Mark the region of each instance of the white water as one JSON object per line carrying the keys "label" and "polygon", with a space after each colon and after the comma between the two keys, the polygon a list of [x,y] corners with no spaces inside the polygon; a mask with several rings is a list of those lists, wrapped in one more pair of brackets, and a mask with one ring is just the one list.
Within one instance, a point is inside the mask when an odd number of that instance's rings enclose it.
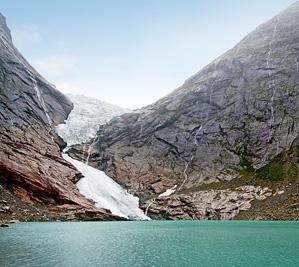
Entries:
{"label": "white water", "polygon": [[86,164],[88,165],[89,163],[90,156],[92,148],[93,147],[95,143],[97,138],[94,138],[93,142],[91,143],[88,149],[87,155],[85,163]]}
{"label": "white water", "polygon": [[200,133],[203,128],[202,124],[197,131],[194,137],[194,143],[197,148],[199,145],[197,138],[198,134]]}
{"label": "white water", "polygon": [[266,60],[266,66],[268,70],[268,77],[270,81],[269,86],[269,90],[273,89],[272,90],[272,95],[270,99],[271,106],[270,109],[271,111],[270,128],[272,128],[274,123],[275,123],[274,106],[274,101],[276,93],[276,85],[274,77],[272,77],[272,73],[270,63],[270,61],[272,57],[273,48],[272,45],[277,33],[277,27],[279,19],[280,18],[276,17],[276,23],[274,27],[271,39],[269,43],[269,48]]}
{"label": "white water", "polygon": [[84,163],[77,160],[73,159],[66,154],[63,154],[63,158],[67,161],[73,165],[82,173],[84,177],[79,180],[76,184],[81,194],[87,198],[91,199],[96,203],[96,207],[104,208],[110,210],[113,214],[130,219],[139,220],[151,220],[143,212],[139,207],[139,199],[130,194],[118,184],[104,173],[104,172],[87,165]]}
{"label": "white water", "polygon": [[183,186],[184,186],[188,179],[187,171],[190,163],[191,163],[193,159],[193,154],[188,162],[185,162],[185,167],[183,173],[184,179],[182,183],[177,190],[178,191],[180,191]]}
{"label": "white water", "polygon": [[52,121],[50,117],[47,109],[43,98],[41,94],[40,90],[37,84],[37,82],[33,75],[28,69],[27,71],[29,75],[31,73],[31,76],[30,77],[34,85],[34,87],[38,100],[38,101],[40,104],[47,118],[49,125],[52,125]]}
{"label": "white water", "polygon": [[156,200],[156,198],[154,198],[148,205],[146,208],[145,213],[146,217],[148,213],[148,211],[150,207]]}

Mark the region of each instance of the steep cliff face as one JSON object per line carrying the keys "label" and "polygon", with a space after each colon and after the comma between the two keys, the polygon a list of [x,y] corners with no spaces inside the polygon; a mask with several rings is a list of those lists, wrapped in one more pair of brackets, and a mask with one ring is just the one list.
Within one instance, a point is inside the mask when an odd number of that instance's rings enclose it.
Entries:
{"label": "steep cliff face", "polygon": [[73,107],[72,103],[34,70],[13,45],[11,36],[4,17],[0,14],[0,140],[0,181],[1,185],[17,194],[23,201],[31,203],[54,204],[72,204],[76,206],[93,209],[92,203],[80,195],[74,183],[82,176],[74,167],[62,158],[58,142],[58,138],[54,132],[54,127],[65,120]]}
{"label": "steep cliff face", "polygon": [[108,124],[101,127],[91,146],[90,164],[104,170],[119,182],[144,199],[152,198],[177,184],[176,193],[208,183],[231,180],[240,176],[241,171],[258,169],[267,164],[278,155],[290,149],[298,135],[299,73],[299,3],[297,2],[287,9],[256,29],[230,50],[187,80],[182,86],[169,95],[154,104],[112,120]]}

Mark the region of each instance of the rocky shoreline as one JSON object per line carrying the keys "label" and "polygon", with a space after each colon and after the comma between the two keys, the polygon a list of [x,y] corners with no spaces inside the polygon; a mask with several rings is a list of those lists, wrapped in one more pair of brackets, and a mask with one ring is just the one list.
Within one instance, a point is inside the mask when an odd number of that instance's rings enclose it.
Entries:
{"label": "rocky shoreline", "polygon": [[[299,1],[249,34],[234,47],[192,76],[180,87],[153,104],[115,118],[100,127],[93,140],[70,147],[69,155],[103,171],[131,194],[139,198],[142,209],[154,219],[169,220],[298,219],[299,209],[299,120],[299,78],[298,74],[299,58]],[[71,101],[48,82],[31,66],[15,47],[4,16],[0,15],[0,186],[0,221],[4,223],[12,220],[27,221],[86,220],[125,220],[112,214],[104,204],[106,209],[95,207],[96,199],[81,193],[76,185],[83,175],[75,166],[64,159],[61,154],[64,143],[55,132],[55,128],[66,120],[74,106]],[[238,181],[249,178],[245,182],[237,185]],[[164,194],[169,190],[175,190],[170,194]]]}
{"label": "rocky shoreline", "polygon": [[[299,184],[284,185],[280,184],[275,186],[250,186],[246,185],[240,186],[234,189],[217,189],[202,190],[195,192],[189,192],[167,196],[157,197],[153,203],[153,199],[146,200],[141,207],[152,219],[161,220],[299,220]],[[0,189],[0,223],[2,227],[7,227],[10,223],[32,221],[101,221],[105,220],[112,221],[121,221],[125,219],[113,215],[106,210],[106,217],[103,217],[103,209],[98,212],[94,210],[85,210],[75,205],[61,205],[50,207],[43,205],[34,205],[25,203],[7,190],[2,187]]]}
{"label": "rocky shoreline", "polygon": [[11,222],[22,221],[22,222],[31,221],[41,221],[39,222],[48,221],[102,221],[106,220],[111,221],[121,221],[127,219],[117,216],[113,215],[110,211],[102,209],[98,209],[91,207],[88,208],[76,205],[65,204],[63,205],[54,205],[50,206],[42,204],[27,203],[23,201],[8,190],[0,186],[0,224],[7,225]]}
{"label": "rocky shoreline", "polygon": [[259,186],[241,186],[235,189],[215,190],[207,190],[184,194],[180,194],[164,197],[159,197],[154,200],[148,200],[145,204],[145,206],[149,206],[148,211],[151,217],[159,219],[182,220],[231,220],[241,211],[247,210],[251,208],[251,202],[256,199],[259,200],[264,200],[274,194],[268,187],[263,188]]}

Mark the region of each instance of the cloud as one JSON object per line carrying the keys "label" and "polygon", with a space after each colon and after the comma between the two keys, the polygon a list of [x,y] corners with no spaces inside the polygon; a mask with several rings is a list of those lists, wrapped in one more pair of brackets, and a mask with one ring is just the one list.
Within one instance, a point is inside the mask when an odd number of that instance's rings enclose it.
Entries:
{"label": "cloud", "polygon": [[22,27],[17,29],[13,32],[13,36],[14,42],[15,43],[17,47],[24,47],[31,46],[34,44],[40,43],[44,40],[43,39],[41,32],[39,28],[35,26],[24,26]]}
{"label": "cloud", "polygon": [[72,55],[61,54],[59,55],[52,55],[35,60],[34,60],[33,64],[38,71],[42,73],[45,77],[49,77],[54,80],[75,73],[77,69],[78,59],[78,58]]}

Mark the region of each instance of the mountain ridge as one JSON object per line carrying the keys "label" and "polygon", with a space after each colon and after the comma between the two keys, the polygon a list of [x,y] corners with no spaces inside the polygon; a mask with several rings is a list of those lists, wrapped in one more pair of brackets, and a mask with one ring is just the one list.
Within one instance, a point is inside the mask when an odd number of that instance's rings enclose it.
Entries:
{"label": "mountain ridge", "polygon": [[[299,1],[257,28],[243,39],[235,46],[191,77],[180,87],[165,97],[151,105],[113,120],[100,128],[90,147],[91,153],[89,163],[105,172],[144,200],[153,199],[162,192],[177,185],[177,193],[207,184],[233,180],[240,177],[245,168],[257,170],[271,163],[277,156],[290,150],[298,138],[298,95],[299,27],[298,23],[299,13]],[[76,147],[73,152],[80,151],[81,147]]]}
{"label": "mountain ridge", "polygon": [[[75,185],[82,175],[70,164],[62,158],[58,138],[54,131],[54,126],[64,121],[73,108],[72,103],[40,75],[33,68],[13,45],[11,35],[4,16],[0,14],[0,150],[0,195],[5,196],[12,208],[6,212],[0,212],[0,219],[7,216],[11,218],[19,216],[24,219],[37,218],[41,220],[46,220],[52,218],[66,218],[73,219],[77,218],[122,219],[111,215],[107,210],[95,208],[92,202],[81,195]],[[34,212],[36,205],[40,206],[41,213]],[[18,198],[17,202],[12,196],[9,192],[13,193]],[[21,201],[24,205],[14,206]],[[24,204],[31,212],[27,213]],[[53,209],[52,213],[49,208]]]}

